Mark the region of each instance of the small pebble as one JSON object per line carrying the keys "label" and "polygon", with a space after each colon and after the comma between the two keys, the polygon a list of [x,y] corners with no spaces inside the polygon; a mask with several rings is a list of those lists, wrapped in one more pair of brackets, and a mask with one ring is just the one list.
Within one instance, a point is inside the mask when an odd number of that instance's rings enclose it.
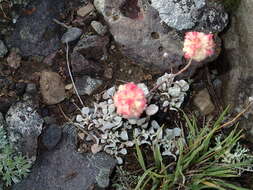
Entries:
{"label": "small pebble", "polygon": [[107,31],[107,27],[101,24],[101,23],[97,21],[93,21],[92,20],[91,25],[93,28],[99,35],[104,36],[105,35]]}

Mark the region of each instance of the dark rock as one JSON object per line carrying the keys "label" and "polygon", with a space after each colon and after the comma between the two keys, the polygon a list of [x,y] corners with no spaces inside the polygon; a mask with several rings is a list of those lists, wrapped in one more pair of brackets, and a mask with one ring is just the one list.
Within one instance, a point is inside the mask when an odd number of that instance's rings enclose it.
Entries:
{"label": "dark rock", "polygon": [[[103,16],[109,27],[109,29],[119,47],[124,55],[130,58],[136,63],[141,65],[154,71],[166,71],[173,67],[178,67],[183,64],[182,42],[172,33],[168,34],[168,30],[166,32],[160,23],[161,21],[157,11],[152,7],[143,5],[142,1],[138,1],[138,5],[136,0],[131,0],[132,3],[126,4],[127,1],[95,0],[94,5]],[[124,1],[125,3],[124,10],[120,9]],[[164,57],[165,52],[168,56]],[[131,13],[130,9],[134,12]],[[127,12],[128,9],[130,12]]]}
{"label": "dark rock", "polygon": [[28,9],[35,10],[30,14],[25,14],[19,18],[16,24],[16,28],[11,37],[7,41],[8,46],[13,47],[19,47],[22,56],[28,56],[35,55],[46,56],[51,53],[58,49],[60,45],[60,38],[56,35],[58,34],[57,29],[61,27],[52,21],[53,19],[58,17],[60,13],[62,13],[64,9],[64,0],[45,0],[41,1],[37,0],[31,3],[27,8]]}
{"label": "dark rock", "polygon": [[7,62],[10,67],[14,69],[18,69],[20,67],[21,59],[22,59],[20,55],[19,54],[19,50],[15,49],[17,48],[12,48],[8,57],[7,58]]}
{"label": "dark rock", "polygon": [[2,40],[0,40],[0,57],[4,57],[8,52],[8,50]]}
{"label": "dark rock", "polygon": [[77,77],[76,80],[76,84],[77,90],[80,96],[81,95],[90,95],[102,85],[104,83],[101,80],[95,79],[85,75],[86,76],[81,77]]}
{"label": "dark rock", "polygon": [[22,96],[24,94],[26,87],[26,83],[22,82],[18,82],[20,83],[16,83],[15,86],[15,91],[17,95],[18,96]]}
{"label": "dark rock", "polygon": [[42,142],[45,147],[49,150],[51,150],[58,144],[60,140],[62,135],[62,131],[60,127],[60,126],[54,124],[52,125],[51,125],[45,129],[45,130],[42,134]]}
{"label": "dark rock", "polygon": [[0,97],[0,112],[4,113],[8,113],[7,112],[12,104],[16,101],[16,98],[14,97],[3,96],[5,97]]}
{"label": "dark rock", "polygon": [[[119,46],[123,54],[133,60],[133,62],[139,64],[148,69],[155,72],[160,72],[169,71],[173,68],[174,71],[178,69],[181,65],[185,64],[182,51],[183,45],[182,32],[176,31],[171,28],[163,26],[157,10],[144,1],[140,0],[132,0],[128,1],[124,0],[119,1],[109,0],[95,0],[94,4],[97,9],[103,16],[115,41]],[[193,72],[202,64],[196,63],[194,68],[193,63],[191,68]],[[209,62],[213,60],[210,56],[210,60],[206,60],[203,62]],[[219,50],[212,56],[217,57]],[[217,44],[217,50],[220,49],[219,44]],[[165,1],[166,4],[169,1]]]}
{"label": "dark rock", "polygon": [[93,76],[102,74],[103,70],[103,69],[102,65],[94,61],[85,59],[85,58],[83,55],[76,51],[74,51],[71,55],[71,61],[72,71],[74,75],[89,75]]}
{"label": "dark rock", "polygon": [[65,86],[59,74],[58,74],[54,72],[46,71],[42,71],[40,77],[40,88],[43,99],[46,104],[51,105],[56,104],[64,100],[66,96],[65,90]]}
{"label": "dark rock", "polygon": [[89,35],[85,35],[81,40],[80,39],[77,45],[75,46],[74,51],[79,51],[86,57],[84,58],[91,59],[100,60],[104,54],[104,53],[106,46],[109,42],[109,37],[107,36]]}
{"label": "dark rock", "polygon": [[61,42],[64,43],[68,43],[78,39],[82,34],[82,30],[78,28],[74,27],[69,27],[65,33],[63,35],[61,39]]}
{"label": "dark rock", "polygon": [[37,90],[36,84],[34,83],[28,83],[26,87],[26,93],[31,94],[36,94]]}
{"label": "dark rock", "polygon": [[[253,69],[252,65],[253,59],[253,32],[252,28],[253,24],[253,1],[244,1],[242,0],[237,10],[236,14],[233,14],[231,18],[231,27],[222,38],[224,42],[224,51],[223,58],[221,62],[226,70],[223,76],[223,84],[222,95],[225,105],[230,105],[233,110],[238,113],[244,110],[249,102],[249,97],[253,97]],[[240,127],[245,129],[248,133],[246,134],[248,135],[247,139],[253,143],[253,111],[252,106],[244,115],[245,119],[240,119]]]}
{"label": "dark rock", "polygon": [[60,189],[63,190],[90,190],[96,184],[103,186],[104,189],[109,183],[109,177],[112,171],[116,164],[116,161],[108,155],[104,153],[99,153],[94,155],[90,154],[81,154],[76,151],[76,146],[75,142],[76,132],[74,126],[63,126],[64,131],[63,132],[61,141],[54,150],[44,152],[41,154],[33,167],[29,176],[18,184],[15,184],[12,188],[12,190],[45,190],[43,189],[52,190]]}
{"label": "dark rock", "polygon": [[37,139],[40,134],[42,130],[43,120],[37,112],[35,107],[32,103],[27,101],[28,102],[19,102],[11,106],[6,115],[6,122],[8,126],[7,129],[9,135],[9,139],[17,151],[29,156],[29,157],[36,158],[37,152]]}

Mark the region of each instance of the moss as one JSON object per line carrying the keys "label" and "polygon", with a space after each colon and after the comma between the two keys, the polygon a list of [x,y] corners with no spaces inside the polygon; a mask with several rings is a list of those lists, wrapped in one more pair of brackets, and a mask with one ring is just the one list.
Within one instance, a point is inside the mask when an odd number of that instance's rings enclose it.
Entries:
{"label": "moss", "polygon": [[222,2],[226,10],[226,11],[231,12],[235,12],[239,6],[241,2],[241,0],[222,0]]}

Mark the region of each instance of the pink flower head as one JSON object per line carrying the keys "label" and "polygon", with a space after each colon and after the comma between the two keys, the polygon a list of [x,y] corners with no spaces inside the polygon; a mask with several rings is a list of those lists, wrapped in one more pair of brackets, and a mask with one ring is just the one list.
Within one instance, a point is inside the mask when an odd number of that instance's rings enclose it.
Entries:
{"label": "pink flower head", "polygon": [[120,85],[118,90],[115,94],[113,98],[114,100],[114,105],[116,106],[118,115],[119,114],[126,118],[138,118],[142,113],[146,107],[146,103],[147,101],[145,97],[145,95],[142,89],[132,82],[124,85]]}
{"label": "pink flower head", "polygon": [[192,31],[194,32],[187,32],[185,36],[183,52],[185,53],[184,55],[186,59],[192,59],[199,62],[210,56],[214,53],[214,49],[215,45],[213,38],[213,34],[207,34],[200,32]]}

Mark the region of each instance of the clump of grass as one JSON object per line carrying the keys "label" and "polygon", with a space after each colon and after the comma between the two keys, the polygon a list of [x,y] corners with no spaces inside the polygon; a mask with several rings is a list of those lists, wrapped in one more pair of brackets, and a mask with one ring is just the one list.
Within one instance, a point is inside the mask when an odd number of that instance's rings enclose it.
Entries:
{"label": "clump of grass", "polygon": [[32,166],[31,165],[28,159],[20,154],[16,153],[16,152],[13,147],[9,144],[8,140],[7,135],[4,129],[0,127],[0,181],[4,182],[5,186],[9,186],[13,183],[18,183],[22,178],[27,176],[30,170],[28,169]]}
{"label": "clump of grass", "polygon": [[[178,156],[177,161],[173,162],[168,165],[165,165],[158,146],[153,146],[153,157],[155,162],[154,166],[148,168],[145,163],[144,157],[139,146],[136,144],[137,158],[144,172],[134,190],[145,190],[149,189],[153,190],[162,189],[160,190],[177,189],[181,189],[198,190],[207,188],[221,190],[233,189],[238,190],[246,190],[246,188],[239,187],[229,181],[229,178],[234,178],[239,177],[244,170],[247,171],[252,167],[253,159],[243,147],[238,145],[238,141],[242,138],[242,130],[238,130],[236,124],[232,130],[226,137],[217,139],[221,134],[222,122],[227,111],[226,109],[212,125],[209,121],[203,128],[198,127],[195,117],[189,118],[185,113],[184,116],[188,133],[187,137],[181,137],[178,141],[179,156]],[[167,169],[173,167],[173,171]]]}

